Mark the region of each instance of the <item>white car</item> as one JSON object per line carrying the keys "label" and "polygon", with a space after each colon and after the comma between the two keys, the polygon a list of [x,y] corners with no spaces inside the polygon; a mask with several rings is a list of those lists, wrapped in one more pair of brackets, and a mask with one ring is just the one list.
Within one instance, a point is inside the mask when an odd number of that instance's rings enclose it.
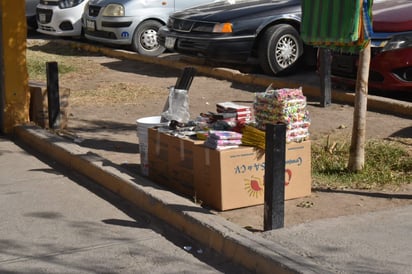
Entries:
{"label": "white car", "polygon": [[159,45],[157,41],[157,32],[160,27],[166,24],[169,15],[173,12],[193,6],[208,3],[214,2],[214,0],[170,0],[166,1],[162,0],[90,0],[85,10],[83,18],[83,24],[85,37],[90,40],[107,44],[124,45],[131,46],[133,50],[143,55],[156,56],[164,52],[165,48]]}
{"label": "white car", "polygon": [[55,36],[78,37],[82,35],[82,24],[81,20],[84,10],[84,8],[88,0],[40,0],[40,2],[37,6],[36,15],[38,28],[37,31],[41,33]]}

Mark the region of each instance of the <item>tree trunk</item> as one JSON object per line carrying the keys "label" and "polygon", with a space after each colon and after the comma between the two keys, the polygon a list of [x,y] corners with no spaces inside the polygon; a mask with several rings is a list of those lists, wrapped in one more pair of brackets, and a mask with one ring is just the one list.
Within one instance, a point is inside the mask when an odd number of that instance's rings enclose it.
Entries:
{"label": "tree trunk", "polygon": [[349,160],[348,165],[348,170],[355,172],[362,170],[364,166],[365,156],[365,143],[366,121],[367,105],[368,83],[371,52],[371,47],[369,42],[368,44],[360,53],[359,60],[359,64],[357,76],[356,91],[355,99],[354,114],[352,134]]}
{"label": "tree trunk", "polygon": [[27,29],[25,13],[25,1],[21,0],[6,1],[2,0],[0,3],[0,113],[0,133],[12,134],[14,126],[29,122],[29,105],[30,99],[26,58],[26,51]]}

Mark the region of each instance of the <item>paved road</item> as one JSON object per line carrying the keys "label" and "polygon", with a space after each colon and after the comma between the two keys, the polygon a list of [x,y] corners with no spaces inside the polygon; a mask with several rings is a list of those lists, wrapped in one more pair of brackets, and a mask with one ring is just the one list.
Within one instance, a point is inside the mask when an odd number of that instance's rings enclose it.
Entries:
{"label": "paved road", "polygon": [[26,151],[7,139],[0,137],[0,273],[248,273],[178,233],[169,226],[142,212],[118,197],[98,187],[79,175],[66,172],[62,167],[50,162],[44,162],[32,155],[33,151]]}

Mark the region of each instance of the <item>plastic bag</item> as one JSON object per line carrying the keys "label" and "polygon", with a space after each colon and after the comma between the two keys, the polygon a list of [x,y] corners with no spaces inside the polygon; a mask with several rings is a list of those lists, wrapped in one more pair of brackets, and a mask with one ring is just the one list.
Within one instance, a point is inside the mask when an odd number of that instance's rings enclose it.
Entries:
{"label": "plastic bag", "polygon": [[188,90],[176,89],[173,87],[169,87],[168,109],[162,113],[162,118],[169,121],[175,120],[181,123],[187,123],[190,119],[188,96]]}

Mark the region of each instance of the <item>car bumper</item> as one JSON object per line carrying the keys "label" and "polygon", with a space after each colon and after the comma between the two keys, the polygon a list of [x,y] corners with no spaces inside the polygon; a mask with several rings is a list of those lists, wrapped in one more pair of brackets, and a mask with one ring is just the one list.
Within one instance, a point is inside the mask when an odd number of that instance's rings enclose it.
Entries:
{"label": "car bumper", "polygon": [[251,56],[255,38],[254,36],[234,36],[198,35],[179,33],[174,32],[164,27],[161,27],[158,34],[159,43],[163,46],[172,51],[183,54],[208,58],[213,60],[216,59],[220,61],[237,63],[247,61]]}
{"label": "car bumper", "polygon": [[[382,52],[372,56],[370,64],[369,78],[368,85],[370,89],[389,91],[412,91],[412,47],[404,49]],[[338,56],[334,56],[335,61],[332,62],[332,77],[335,82],[345,83],[355,87],[357,74],[356,72],[357,60],[356,56],[348,56],[344,57]]]}
{"label": "car bumper", "polygon": [[98,42],[111,44],[122,45],[129,45],[132,43],[134,31],[136,29],[137,25],[135,18],[131,17],[120,17],[106,18],[102,19],[88,16],[83,17],[83,25],[85,36],[87,39]]}
{"label": "car bumper", "polygon": [[37,31],[41,33],[56,36],[80,36],[82,31],[81,16],[84,8],[84,4],[81,4],[75,7],[66,9],[61,9],[57,6],[52,6],[39,4],[37,7],[36,14],[37,24],[38,26]]}
{"label": "car bumper", "polygon": [[26,17],[27,25],[28,29],[37,29],[37,26],[36,15],[31,15],[33,16],[28,16]]}

